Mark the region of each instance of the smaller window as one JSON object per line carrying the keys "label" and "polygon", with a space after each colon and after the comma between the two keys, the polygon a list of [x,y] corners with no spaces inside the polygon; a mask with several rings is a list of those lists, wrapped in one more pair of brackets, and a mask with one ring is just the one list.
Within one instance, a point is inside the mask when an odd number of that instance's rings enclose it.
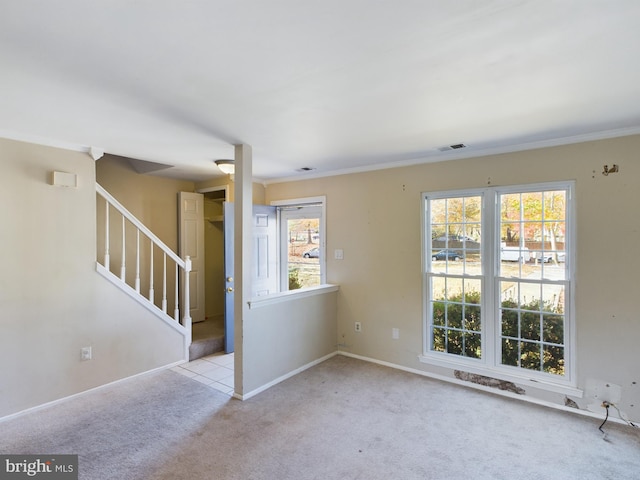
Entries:
{"label": "smaller window", "polygon": [[324,198],[315,199],[300,199],[289,202],[278,202],[277,208],[279,220],[280,284],[281,291],[293,290],[325,284],[324,221]]}

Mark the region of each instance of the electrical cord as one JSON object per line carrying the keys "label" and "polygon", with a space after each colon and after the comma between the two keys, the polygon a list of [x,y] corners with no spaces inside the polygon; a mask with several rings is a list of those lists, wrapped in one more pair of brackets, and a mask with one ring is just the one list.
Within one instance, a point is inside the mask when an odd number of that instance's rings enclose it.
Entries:
{"label": "electrical cord", "polygon": [[615,408],[618,414],[619,418],[625,422],[630,426],[635,428],[639,428],[640,426],[634,423],[624,416],[616,404],[606,401],[602,401],[602,407],[606,409],[606,413],[605,417],[603,421],[599,427],[599,429],[606,437],[606,434],[602,428],[608,420],[609,412],[609,408],[611,407]]}
{"label": "electrical cord", "polygon": [[602,403],[602,405],[606,410],[606,414],[605,418],[599,427],[599,430],[604,434],[602,435],[606,435],[606,434],[602,428],[605,424],[607,422],[609,414],[609,406],[610,406],[609,402],[606,402],[606,401]]}
{"label": "electrical cord", "polygon": [[614,407],[616,410],[618,414],[618,416],[630,426],[637,428],[639,428],[640,427],[636,424],[635,424],[626,418],[625,417],[616,404],[611,403],[610,406]]}

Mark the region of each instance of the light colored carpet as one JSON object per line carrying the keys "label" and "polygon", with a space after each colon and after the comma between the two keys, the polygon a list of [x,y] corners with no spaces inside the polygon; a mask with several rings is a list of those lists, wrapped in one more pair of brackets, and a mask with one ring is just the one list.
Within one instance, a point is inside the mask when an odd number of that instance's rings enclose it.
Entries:
{"label": "light colored carpet", "polygon": [[158,372],[97,391],[45,409],[0,423],[0,449],[1,453],[80,454],[80,478],[93,480],[108,479],[297,479],[519,479],[597,479],[634,480],[640,477],[640,437],[638,430],[607,422],[605,439],[598,429],[600,421],[525,403],[344,357],[336,356],[242,403],[172,371]]}

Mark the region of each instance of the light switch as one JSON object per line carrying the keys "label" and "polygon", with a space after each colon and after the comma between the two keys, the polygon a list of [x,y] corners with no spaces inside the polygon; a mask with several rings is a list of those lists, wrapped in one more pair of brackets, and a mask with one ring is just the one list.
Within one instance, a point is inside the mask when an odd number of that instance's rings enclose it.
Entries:
{"label": "light switch", "polygon": [[337,260],[341,260],[344,258],[344,254],[342,249],[338,249],[334,250],[334,258]]}

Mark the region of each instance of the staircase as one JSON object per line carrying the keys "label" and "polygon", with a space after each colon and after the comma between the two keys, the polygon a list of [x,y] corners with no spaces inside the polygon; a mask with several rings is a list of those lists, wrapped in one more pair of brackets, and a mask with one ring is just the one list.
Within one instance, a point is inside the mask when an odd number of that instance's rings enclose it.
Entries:
{"label": "staircase", "polygon": [[[189,273],[191,269],[191,261],[188,256],[183,260],[176,254],[101,186],[96,183],[97,203],[97,229],[98,253],[95,267],[99,273],[182,335],[185,343],[185,352],[189,352],[192,341],[192,326],[189,302]],[[155,293],[158,285],[159,294]],[[172,315],[168,314],[170,307]]]}
{"label": "staircase", "polygon": [[192,330],[192,342],[189,348],[189,359],[192,360],[216,353],[224,350],[224,318],[215,318],[213,319],[208,319],[202,322],[193,323]]}
{"label": "staircase", "polygon": [[191,263],[189,257],[182,259],[166,245],[100,185],[96,183],[97,203],[97,226],[98,252],[102,253],[102,259],[97,259],[96,266],[98,272],[115,285],[182,334],[185,340],[185,349],[188,353],[187,362],[224,350],[224,320],[222,316],[192,324],[189,308],[189,274]]}

